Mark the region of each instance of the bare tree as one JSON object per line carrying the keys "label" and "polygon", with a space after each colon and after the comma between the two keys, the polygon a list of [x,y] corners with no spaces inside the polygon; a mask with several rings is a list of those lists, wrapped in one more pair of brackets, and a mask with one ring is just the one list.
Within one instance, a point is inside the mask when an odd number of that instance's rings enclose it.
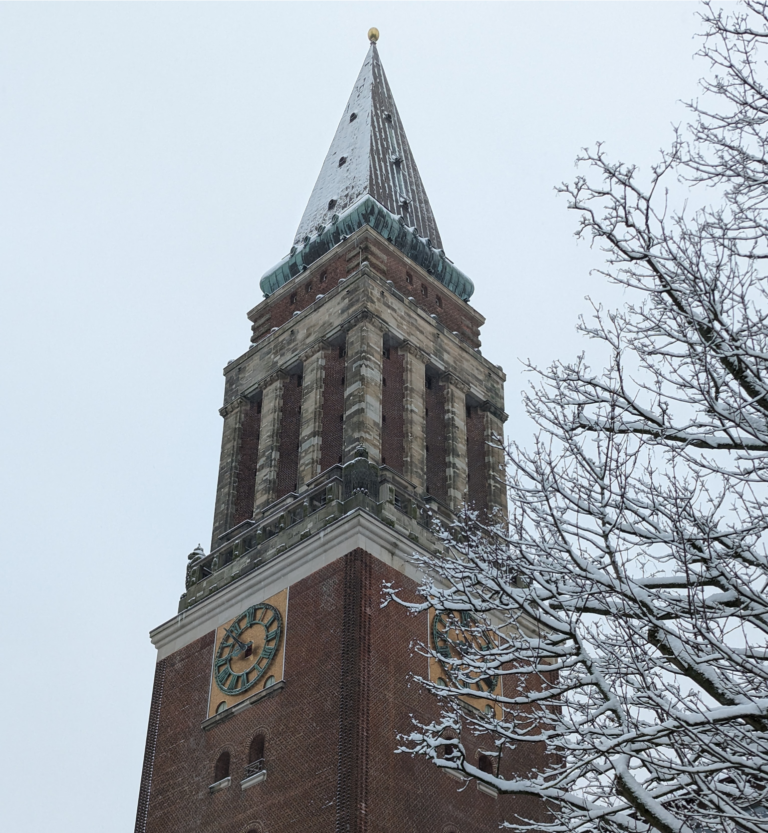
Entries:
{"label": "bare tree", "polygon": [[[506,792],[541,797],[550,811],[545,821],[514,817],[507,824],[556,831],[650,831],[695,833],[768,830],[768,558],[766,551],[768,485],[768,233],[768,6],[749,1],[726,13],[705,4],[702,56],[711,65],[700,102],[690,105],[694,120],[645,179],[634,166],[611,162],[601,146],[579,158],[585,174],[561,189],[580,216],[580,235],[598,241],[607,254],[605,277],[627,288],[631,303],[611,313],[598,306],[580,329],[607,355],[605,370],[591,371],[584,356],[537,373],[525,404],[539,431],[531,448],[509,447],[511,513],[508,526],[491,528],[469,512],[444,534],[444,554],[417,560],[426,576],[417,608],[452,611],[455,652],[430,650],[451,679],[447,688],[424,681],[443,705],[441,721],[415,727],[401,748]],[[472,765],[456,735],[473,731],[493,754],[534,744],[546,751],[536,772],[494,776]],[[463,705],[477,680],[497,677],[503,682],[482,695],[499,710],[494,717]],[[693,211],[671,205],[683,184],[706,206]]]}

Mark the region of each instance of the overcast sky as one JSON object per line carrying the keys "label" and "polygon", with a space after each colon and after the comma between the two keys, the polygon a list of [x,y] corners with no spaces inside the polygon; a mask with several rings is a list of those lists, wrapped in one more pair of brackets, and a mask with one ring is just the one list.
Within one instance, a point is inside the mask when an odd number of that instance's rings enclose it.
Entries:
{"label": "overcast sky", "polygon": [[690,3],[554,3],[0,4],[0,354],[2,358],[2,623],[4,662],[0,813],[3,829],[16,832],[104,833],[133,830],[154,665],[148,630],[173,616],[183,584],[187,553],[200,542],[208,551],[221,432],[222,366],[248,348],[250,329],[244,314],[261,299],[257,278],[286,254],[368,46],[365,32],[375,24],[381,31],[379,50],[449,256],[477,285],[473,304],[485,317],[483,354],[505,368],[509,435],[524,441],[531,432],[518,403],[525,381],[518,359],[528,357],[542,364],[589,348],[573,332],[587,294],[617,304],[622,297],[589,271],[603,263],[601,254],[573,237],[577,219],[552,188],[575,175],[573,161],[580,147],[603,140],[612,156],[647,166],[687,114],[680,102],[695,96],[704,65],[694,60],[697,5]]}

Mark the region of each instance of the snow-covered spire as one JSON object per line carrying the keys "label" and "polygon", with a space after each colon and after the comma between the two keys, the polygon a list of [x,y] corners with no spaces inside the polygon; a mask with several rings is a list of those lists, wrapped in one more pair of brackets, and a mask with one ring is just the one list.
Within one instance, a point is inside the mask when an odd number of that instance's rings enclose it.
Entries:
{"label": "snow-covered spire", "polygon": [[441,238],[423,185],[378,54],[376,43],[372,40],[370,47],[298,228],[294,242],[297,246],[306,238],[315,235],[321,227],[327,226],[334,214],[340,214],[367,193],[393,214],[402,216],[407,226],[416,227],[419,237],[428,238],[433,248],[442,248]]}

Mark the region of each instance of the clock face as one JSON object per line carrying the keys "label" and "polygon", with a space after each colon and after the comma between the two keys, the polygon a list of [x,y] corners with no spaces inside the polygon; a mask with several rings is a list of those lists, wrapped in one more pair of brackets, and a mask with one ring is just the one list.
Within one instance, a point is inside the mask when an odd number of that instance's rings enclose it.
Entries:
{"label": "clock face", "polygon": [[[440,658],[451,659],[460,659],[470,646],[473,651],[488,651],[493,645],[490,633],[481,627],[477,619],[471,612],[463,611],[457,613],[446,611],[437,611],[432,622],[432,640],[434,649]],[[441,661],[442,668],[449,682],[476,690],[480,694],[494,691],[498,683],[498,676],[485,676],[480,673],[470,672],[471,682],[464,680],[460,681],[454,680],[449,666]]]}
{"label": "clock face", "polygon": [[249,690],[263,677],[279,648],[282,635],[282,619],[279,611],[270,604],[260,603],[250,607],[233,621],[225,630],[214,659],[214,679],[219,689],[227,695],[239,695]]}

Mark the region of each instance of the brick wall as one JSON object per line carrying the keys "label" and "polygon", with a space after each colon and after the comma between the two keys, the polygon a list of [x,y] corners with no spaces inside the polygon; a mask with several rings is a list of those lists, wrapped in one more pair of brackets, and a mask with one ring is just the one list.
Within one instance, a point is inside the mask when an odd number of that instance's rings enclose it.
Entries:
{"label": "brick wall", "polygon": [[486,464],[486,456],[483,415],[478,407],[468,407],[466,423],[467,441],[468,503],[479,511],[488,509],[488,474]]}
{"label": "brick wall", "polygon": [[403,474],[404,440],[404,405],[403,382],[403,356],[394,346],[384,356],[382,366],[382,463]]}
{"label": "brick wall", "polygon": [[346,360],[343,354],[343,347],[334,347],[326,358],[323,393],[322,433],[321,450],[321,471],[325,471],[329,467],[340,462],[343,452],[343,424],[345,385],[345,376]]}
{"label": "brick wall", "polygon": [[426,430],[426,478],[427,492],[443,502],[447,502],[446,453],[445,440],[445,400],[443,387],[439,382],[436,374],[432,374],[427,368],[425,384]]}
{"label": "brick wall", "polygon": [[[531,800],[502,796],[496,799],[479,792],[473,784],[460,791],[461,784],[421,759],[395,753],[398,735],[411,729],[411,716],[430,721],[438,716],[437,702],[408,676],[425,674],[427,660],[409,647],[414,639],[427,639],[427,614],[413,616],[397,604],[380,607],[381,582],[391,581],[413,599],[414,583],[361,550],[355,550],[290,587],[285,637],[285,687],[205,732],[201,727],[207,709],[214,642],[213,631],[165,659],[146,825],[137,833],[186,833],[195,829],[211,833],[242,833],[253,828],[269,833],[391,833],[398,830],[443,833],[452,826],[461,833],[487,833],[516,811],[536,812]],[[264,734],[267,780],[246,790],[240,789],[252,737]],[[230,752],[230,787],[210,794],[216,760],[224,750]],[[502,773],[535,765],[537,751],[531,747],[502,761]],[[461,739],[475,757],[479,742],[468,731]]]}
{"label": "brick wall", "polygon": [[479,335],[481,319],[471,307],[436,281],[424,278],[419,270],[406,256],[368,239],[363,240],[360,247],[351,249],[342,245],[339,254],[320,265],[310,267],[305,274],[292,279],[286,286],[291,288],[283,295],[267,300],[254,311],[252,342],[256,342],[268,334],[272,328],[282,326],[298,311],[304,310],[314,302],[318,294],[325,294],[337,285],[340,279],[355,271],[363,260],[367,260],[407,298],[412,298],[421,309],[433,316],[451,332],[456,332],[472,347],[480,347]]}
{"label": "brick wall", "polygon": [[297,486],[299,443],[301,422],[301,375],[294,374],[285,379],[284,383],[279,446],[277,489],[277,500],[295,490]]}
{"label": "brick wall", "polygon": [[242,422],[239,455],[237,471],[236,493],[234,505],[233,526],[247,519],[252,518],[255,492],[256,472],[258,460],[259,442],[261,419],[261,402],[251,402]]}

